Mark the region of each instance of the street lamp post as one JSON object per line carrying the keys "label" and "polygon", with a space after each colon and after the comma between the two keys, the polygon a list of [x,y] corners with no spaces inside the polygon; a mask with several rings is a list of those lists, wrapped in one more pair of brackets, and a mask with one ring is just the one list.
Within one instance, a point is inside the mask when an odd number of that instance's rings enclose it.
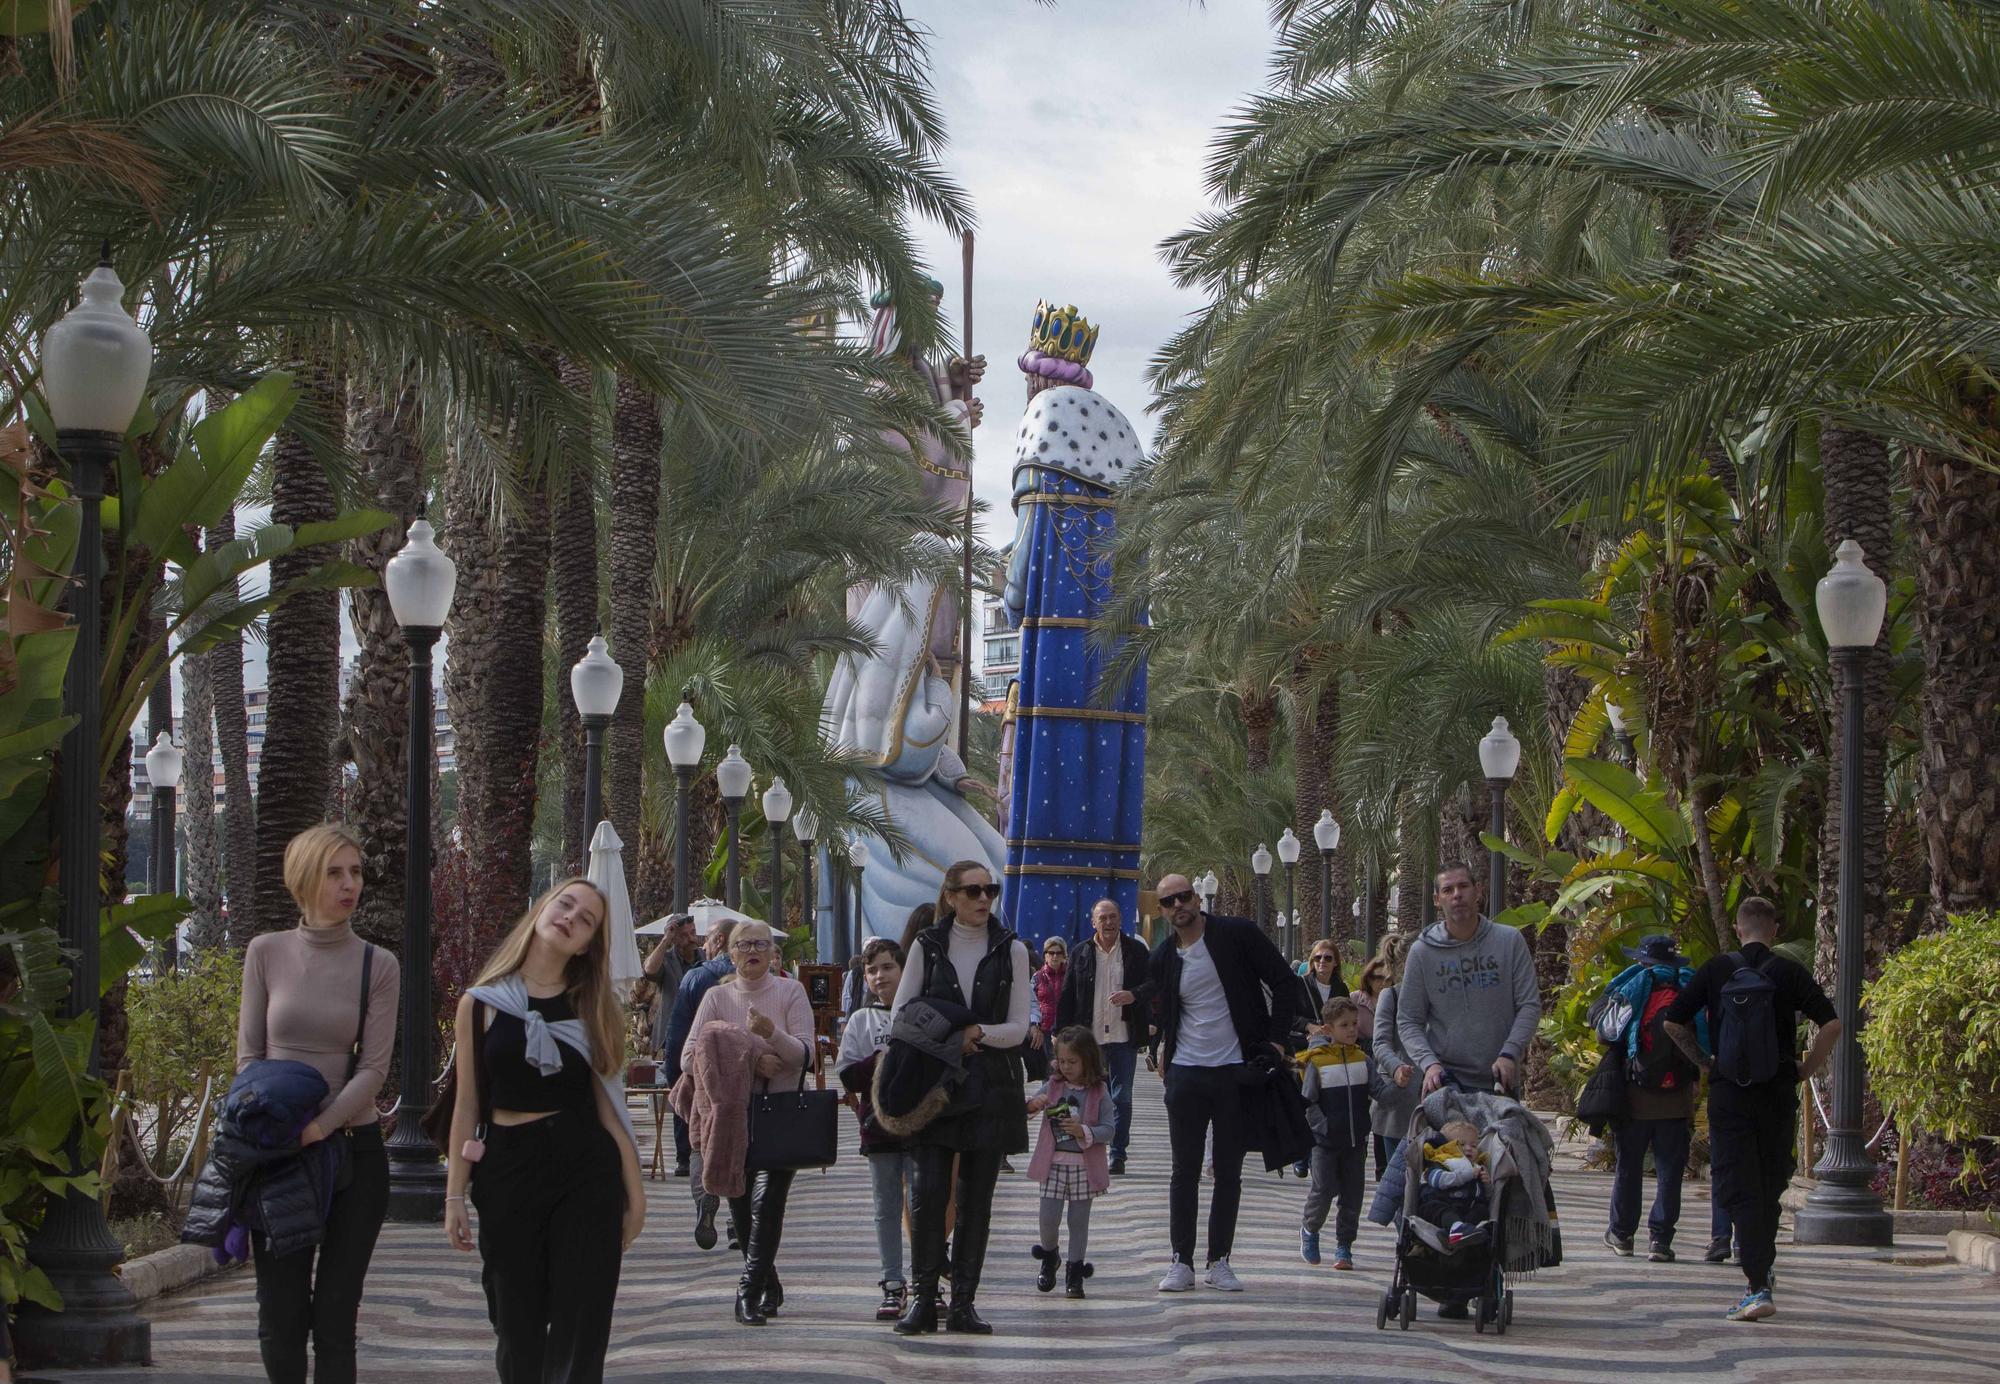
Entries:
{"label": "street lamp post", "polygon": [[1872,1188],[1874,1169],[1861,1133],[1863,1062],[1858,1040],[1863,953],[1863,895],[1865,876],[1862,836],[1865,801],[1863,775],[1865,677],[1886,610],[1886,587],[1865,565],[1862,547],[1850,538],[1838,545],[1836,566],[1818,583],[1815,601],[1840,680],[1842,778],[1840,803],[1836,1007],[1843,1026],[1832,1055],[1832,1102],[1825,1150],[1814,1172],[1817,1181],[1796,1216],[1795,1242],[1809,1244],[1885,1246],[1893,1242],[1893,1220]]}
{"label": "street lamp post", "polygon": [[[65,676],[64,711],[76,719],[62,738],[58,789],[60,922],[63,945],[73,958],[62,1015],[69,1019],[98,1010],[100,967],[99,764],[101,647],[102,503],[107,472],[117,463],[150,374],[151,342],[122,304],[124,288],[110,264],[107,244],[104,258],[81,285],[81,302],[47,332],[41,346],[42,392],[79,511],[76,574],[69,607],[76,634]],[[49,1208],[26,1250],[29,1261],[44,1271],[66,1306],[60,1313],[23,1304],[18,1319],[19,1348],[24,1365],[109,1366],[150,1363],[150,1326],[113,1270],[125,1256],[96,1196],[71,1185]],[[92,1076],[99,1075],[99,1053],[94,1034],[85,1065]],[[73,1165],[80,1156],[74,1136],[64,1151]]]}
{"label": "street lamp post", "polygon": [[785,824],[792,814],[793,798],[782,777],[775,777],[761,797],[761,804],[770,830],[773,873],[771,895],[772,926],[780,931],[785,931],[785,895],[783,883],[783,869]]}
{"label": "street lamp post", "polygon": [[725,903],[733,910],[741,907],[739,840],[741,806],[749,790],[753,769],[741,755],[739,746],[731,744],[716,771],[718,790],[725,809],[725,831],[726,847],[724,893]]}
{"label": "street lamp post", "polygon": [[1256,920],[1260,928],[1268,931],[1270,923],[1267,889],[1268,877],[1273,861],[1271,853],[1265,845],[1261,843],[1252,854],[1251,861],[1254,877],[1255,907]]}
{"label": "street lamp post", "polygon": [[574,665],[570,674],[571,691],[586,737],[586,751],[583,802],[583,835],[586,842],[593,836],[602,813],[602,765],[604,736],[622,695],[623,670],[609,655],[605,637],[596,634],[589,642],[585,656]]}
{"label": "street lamp post", "polygon": [[673,911],[685,914],[690,898],[690,796],[694,774],[701,760],[705,741],[705,730],[695,718],[688,702],[679,703],[675,717],[664,730],[665,751],[676,777]]}
{"label": "street lamp post", "polygon": [[1286,890],[1285,914],[1289,922],[1286,934],[1286,953],[1288,962],[1296,962],[1298,923],[1295,892],[1296,884],[1296,868],[1302,845],[1291,828],[1287,827],[1281,835],[1277,848],[1279,858],[1285,866]]}
{"label": "street lamp post", "polygon": [[[149,891],[155,894],[175,892],[175,792],[183,767],[183,752],[172,744],[169,732],[161,730],[144,760],[151,790],[152,840],[149,863]],[[172,973],[178,965],[178,929],[165,940],[165,969]]]}
{"label": "street lamp post", "polygon": [[[1488,783],[1491,807],[1490,833],[1498,840],[1505,840],[1505,811],[1507,790],[1518,768],[1521,749],[1519,741],[1511,732],[1505,717],[1495,716],[1490,732],[1479,743],[1479,757]],[[1504,852],[1496,849],[1489,852],[1489,874],[1488,903],[1489,916],[1497,916],[1506,906],[1506,858]]]}
{"label": "street lamp post", "polygon": [[1323,809],[1313,828],[1314,839],[1320,855],[1321,867],[1321,915],[1320,934],[1322,938],[1332,938],[1331,890],[1333,857],[1340,840],[1341,828],[1329,809]]}
{"label": "street lamp post", "polygon": [[808,808],[800,807],[792,818],[793,834],[801,846],[802,856],[801,876],[802,882],[801,914],[813,939],[816,955],[821,954],[818,950],[820,940],[818,911],[813,874],[815,845],[818,823],[815,815]]}
{"label": "street lamp post", "polygon": [[1638,767],[1635,738],[1629,730],[1624,710],[1619,703],[1607,697],[1606,702],[1607,716],[1614,735],[1627,765],[1636,772]]}
{"label": "street lamp post", "polygon": [[854,919],[851,945],[844,945],[835,959],[844,966],[850,957],[861,950],[866,938],[864,910],[864,875],[868,852],[865,841],[857,832],[850,840],[848,848],[849,862],[853,872],[854,890]]}
{"label": "street lamp post", "polygon": [[393,613],[403,631],[410,651],[406,848],[402,967],[409,978],[401,1011],[402,1076],[395,1127],[387,1144],[390,1172],[388,1218],[400,1222],[436,1222],[443,1219],[445,1172],[432,1143],[419,1126],[420,1102],[432,1069],[433,1016],[431,984],[431,775],[434,762],[433,652],[450,609],[456,581],[455,564],[436,546],[432,525],[420,518],[410,525],[405,544],[384,568],[383,581]]}
{"label": "street lamp post", "polygon": [[1201,899],[1204,913],[1212,911],[1214,899],[1219,887],[1219,880],[1211,869],[1193,883]]}

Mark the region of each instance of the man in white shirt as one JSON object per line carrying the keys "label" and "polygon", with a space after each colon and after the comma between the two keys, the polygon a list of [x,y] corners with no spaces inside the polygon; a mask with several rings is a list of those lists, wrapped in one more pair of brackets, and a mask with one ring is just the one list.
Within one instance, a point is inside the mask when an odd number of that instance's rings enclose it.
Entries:
{"label": "man in white shirt", "polygon": [[1070,961],[1058,1007],[1057,1029],[1078,1025],[1088,1027],[1105,1054],[1109,1092],[1114,1104],[1116,1130],[1109,1157],[1110,1174],[1124,1175],[1132,1120],[1132,1089],[1138,1053],[1147,1036],[1146,1006],[1138,998],[1148,974],[1149,958],[1143,942],[1124,932],[1119,906],[1109,898],[1099,900],[1092,910],[1092,937]]}
{"label": "man in white shirt", "polygon": [[1173,1163],[1170,1187],[1170,1235],[1174,1261],[1158,1286],[1161,1292],[1187,1291],[1196,1284],[1192,1265],[1203,1153],[1212,1129],[1214,1184],[1209,1217],[1206,1284],[1221,1291],[1243,1290],[1229,1263],[1241,1192],[1241,1172],[1251,1120],[1245,1099],[1248,1059],[1266,1050],[1283,1060],[1299,983],[1275,945],[1249,920],[1208,916],[1186,875],[1170,874],[1160,880],[1157,893],[1173,929],[1152,954],[1138,998],[1158,1001],[1162,1033],[1161,1052]]}

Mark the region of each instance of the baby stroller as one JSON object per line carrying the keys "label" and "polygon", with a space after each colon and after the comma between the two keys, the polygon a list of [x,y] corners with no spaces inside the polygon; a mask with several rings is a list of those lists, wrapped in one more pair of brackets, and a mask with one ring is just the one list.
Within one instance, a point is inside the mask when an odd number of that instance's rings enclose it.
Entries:
{"label": "baby stroller", "polygon": [[[1448,1087],[1425,1099],[1413,1113],[1409,1131],[1380,1187],[1371,1219],[1396,1225],[1397,1249],[1391,1283],[1378,1305],[1376,1327],[1383,1330],[1393,1316],[1405,1331],[1415,1319],[1418,1295],[1443,1304],[1465,1302],[1476,1331],[1504,1333],[1513,1321],[1514,1295],[1508,1276],[1554,1262],[1541,1245],[1513,1243],[1533,1204],[1544,1199],[1543,1187],[1527,1187],[1521,1163],[1539,1158],[1542,1170],[1547,1168],[1548,1137],[1538,1119],[1504,1095],[1468,1094]],[[1479,1216],[1477,1222],[1441,1225],[1424,1215],[1424,1150],[1426,1137],[1461,1119],[1480,1131],[1477,1147],[1491,1178],[1469,1202]],[[1518,1150],[1509,1141],[1534,1143],[1539,1135],[1540,1148]],[[1400,1174],[1401,1198],[1395,1198],[1395,1175]],[[1438,1211],[1435,1192],[1430,1209]]]}

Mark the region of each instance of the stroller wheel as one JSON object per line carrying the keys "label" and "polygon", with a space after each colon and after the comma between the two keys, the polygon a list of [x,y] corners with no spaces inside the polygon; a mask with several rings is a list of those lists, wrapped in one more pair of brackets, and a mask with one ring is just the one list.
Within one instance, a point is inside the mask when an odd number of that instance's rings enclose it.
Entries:
{"label": "stroller wheel", "polygon": [[1385,1293],[1378,1301],[1378,1307],[1376,1319],[1376,1326],[1379,1331],[1385,1329],[1395,1295],[1391,1293]]}
{"label": "stroller wheel", "polygon": [[1407,1331],[1415,1318],[1416,1310],[1416,1294],[1413,1288],[1405,1288],[1402,1298],[1400,1317],[1400,1329]]}
{"label": "stroller wheel", "polygon": [[1512,1289],[1507,1289],[1502,1297],[1500,1323],[1502,1332],[1511,1324],[1513,1315],[1514,1293]]}
{"label": "stroller wheel", "polygon": [[1483,1296],[1474,1298],[1470,1304],[1476,1333],[1483,1334],[1487,1323],[1487,1298]]}

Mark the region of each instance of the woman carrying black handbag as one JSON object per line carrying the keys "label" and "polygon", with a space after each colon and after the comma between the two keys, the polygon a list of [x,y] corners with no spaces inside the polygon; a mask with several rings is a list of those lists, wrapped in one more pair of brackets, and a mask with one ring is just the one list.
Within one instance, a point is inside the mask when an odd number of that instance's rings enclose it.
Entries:
{"label": "woman carrying black handbag", "polygon": [[[778,958],[774,933],[768,924],[754,920],[737,924],[729,942],[735,976],[709,989],[698,1006],[682,1058],[684,1068],[692,1062],[695,1042],[709,1023],[720,1022],[744,1029],[764,1045],[756,1061],[755,1093],[787,1093],[799,1088],[815,1057],[816,1035],[809,997],[799,981],[771,973]],[[746,1325],[762,1325],[781,1308],[784,1296],[775,1268],[786,1206],[795,1174],[794,1168],[760,1167],[746,1164],[745,1194],[730,1199],[732,1220],[744,1237],[744,1265],[735,1302],[735,1320]],[[755,1129],[748,1136],[754,1145]]]}
{"label": "woman carrying black handbag", "polygon": [[983,863],[961,860],[946,870],[935,925],[916,934],[896,997],[895,1011],[920,997],[969,1009],[976,1021],[963,1031],[968,1073],[959,1100],[910,1139],[914,1171],[911,1199],[913,1283],[906,1310],[893,1329],[903,1335],[937,1330],[938,1281],[944,1269],[947,1205],[956,1202],[956,1220],[952,1231],[951,1306],[946,1325],[954,1332],[991,1334],[974,1307],[989,1235],[994,1189],[1004,1157],[1029,1150],[1020,1048],[1031,1026],[1032,987],[1027,947],[993,914],[1001,890]]}

